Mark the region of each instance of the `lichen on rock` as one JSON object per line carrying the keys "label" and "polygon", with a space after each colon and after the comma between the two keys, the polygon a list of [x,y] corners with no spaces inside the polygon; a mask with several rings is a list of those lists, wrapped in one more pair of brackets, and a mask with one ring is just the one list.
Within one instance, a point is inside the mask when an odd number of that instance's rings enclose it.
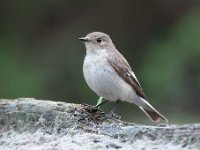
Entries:
{"label": "lichen on rock", "polygon": [[180,125],[167,125],[167,124],[160,126],[147,126],[124,122],[115,118],[107,118],[104,112],[101,110],[89,105],[67,103],[63,102],[57,102],[42,100],[38,100],[30,98],[19,98],[21,99],[10,100],[4,99],[0,100],[0,149],[18,149],[22,150],[31,149],[57,149],[61,150],[70,149],[143,149],[183,149],[200,149],[200,124]]}

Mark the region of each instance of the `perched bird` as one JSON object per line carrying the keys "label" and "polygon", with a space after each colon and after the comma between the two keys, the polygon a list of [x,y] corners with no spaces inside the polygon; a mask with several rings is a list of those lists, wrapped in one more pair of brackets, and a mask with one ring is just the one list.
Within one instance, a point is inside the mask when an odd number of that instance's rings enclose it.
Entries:
{"label": "perched bird", "polygon": [[163,121],[165,122],[169,121],[151,105],[147,100],[147,98],[144,93],[139,82],[127,61],[123,56],[116,48],[111,39],[107,34],[100,32],[93,32],[86,35],[87,36],[78,39],[85,43],[86,49],[86,55],[84,60],[83,69],[84,77],[88,85],[97,95],[101,96],[106,100],[112,101],[114,102],[123,101],[136,104],[152,121],[157,122]]}

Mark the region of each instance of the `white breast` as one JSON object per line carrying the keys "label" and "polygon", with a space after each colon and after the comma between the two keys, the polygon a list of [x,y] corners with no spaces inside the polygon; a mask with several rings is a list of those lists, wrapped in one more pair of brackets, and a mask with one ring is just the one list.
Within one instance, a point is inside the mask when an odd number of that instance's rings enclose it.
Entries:
{"label": "white breast", "polygon": [[88,85],[96,94],[105,98],[105,99],[114,101],[119,99],[120,100],[124,101],[133,102],[136,97],[137,99],[137,96],[135,92],[130,85],[125,82],[115,71],[110,65],[107,61],[107,57],[109,57],[109,56],[105,54],[97,55],[90,54],[90,55],[87,54],[84,61],[83,70],[85,80]]}

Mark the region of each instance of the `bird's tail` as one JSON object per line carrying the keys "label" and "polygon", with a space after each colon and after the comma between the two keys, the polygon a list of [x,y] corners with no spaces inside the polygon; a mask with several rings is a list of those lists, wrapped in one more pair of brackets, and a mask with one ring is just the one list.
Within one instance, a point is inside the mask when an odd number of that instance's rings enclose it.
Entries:
{"label": "bird's tail", "polygon": [[163,122],[168,122],[168,119],[165,117],[160,113],[148,102],[144,99],[140,97],[138,101],[136,103],[139,107],[152,121],[156,122],[165,121]]}

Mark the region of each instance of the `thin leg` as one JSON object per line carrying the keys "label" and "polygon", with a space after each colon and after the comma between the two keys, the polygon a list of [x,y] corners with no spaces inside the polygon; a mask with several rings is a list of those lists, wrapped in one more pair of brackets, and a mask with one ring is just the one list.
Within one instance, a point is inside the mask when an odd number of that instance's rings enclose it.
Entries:
{"label": "thin leg", "polygon": [[101,103],[103,102],[103,97],[100,96],[96,105],[97,106]]}
{"label": "thin leg", "polygon": [[[117,116],[115,113],[117,106],[118,105],[120,101],[118,99],[115,103],[114,107],[113,108],[107,116],[109,118],[111,118]],[[120,118],[119,115],[118,118]]]}
{"label": "thin leg", "polygon": [[95,106],[97,108],[102,105],[106,103],[107,102],[109,101],[105,100]]}
{"label": "thin leg", "polygon": [[120,101],[118,99],[115,103],[113,108],[110,113],[114,114]]}

